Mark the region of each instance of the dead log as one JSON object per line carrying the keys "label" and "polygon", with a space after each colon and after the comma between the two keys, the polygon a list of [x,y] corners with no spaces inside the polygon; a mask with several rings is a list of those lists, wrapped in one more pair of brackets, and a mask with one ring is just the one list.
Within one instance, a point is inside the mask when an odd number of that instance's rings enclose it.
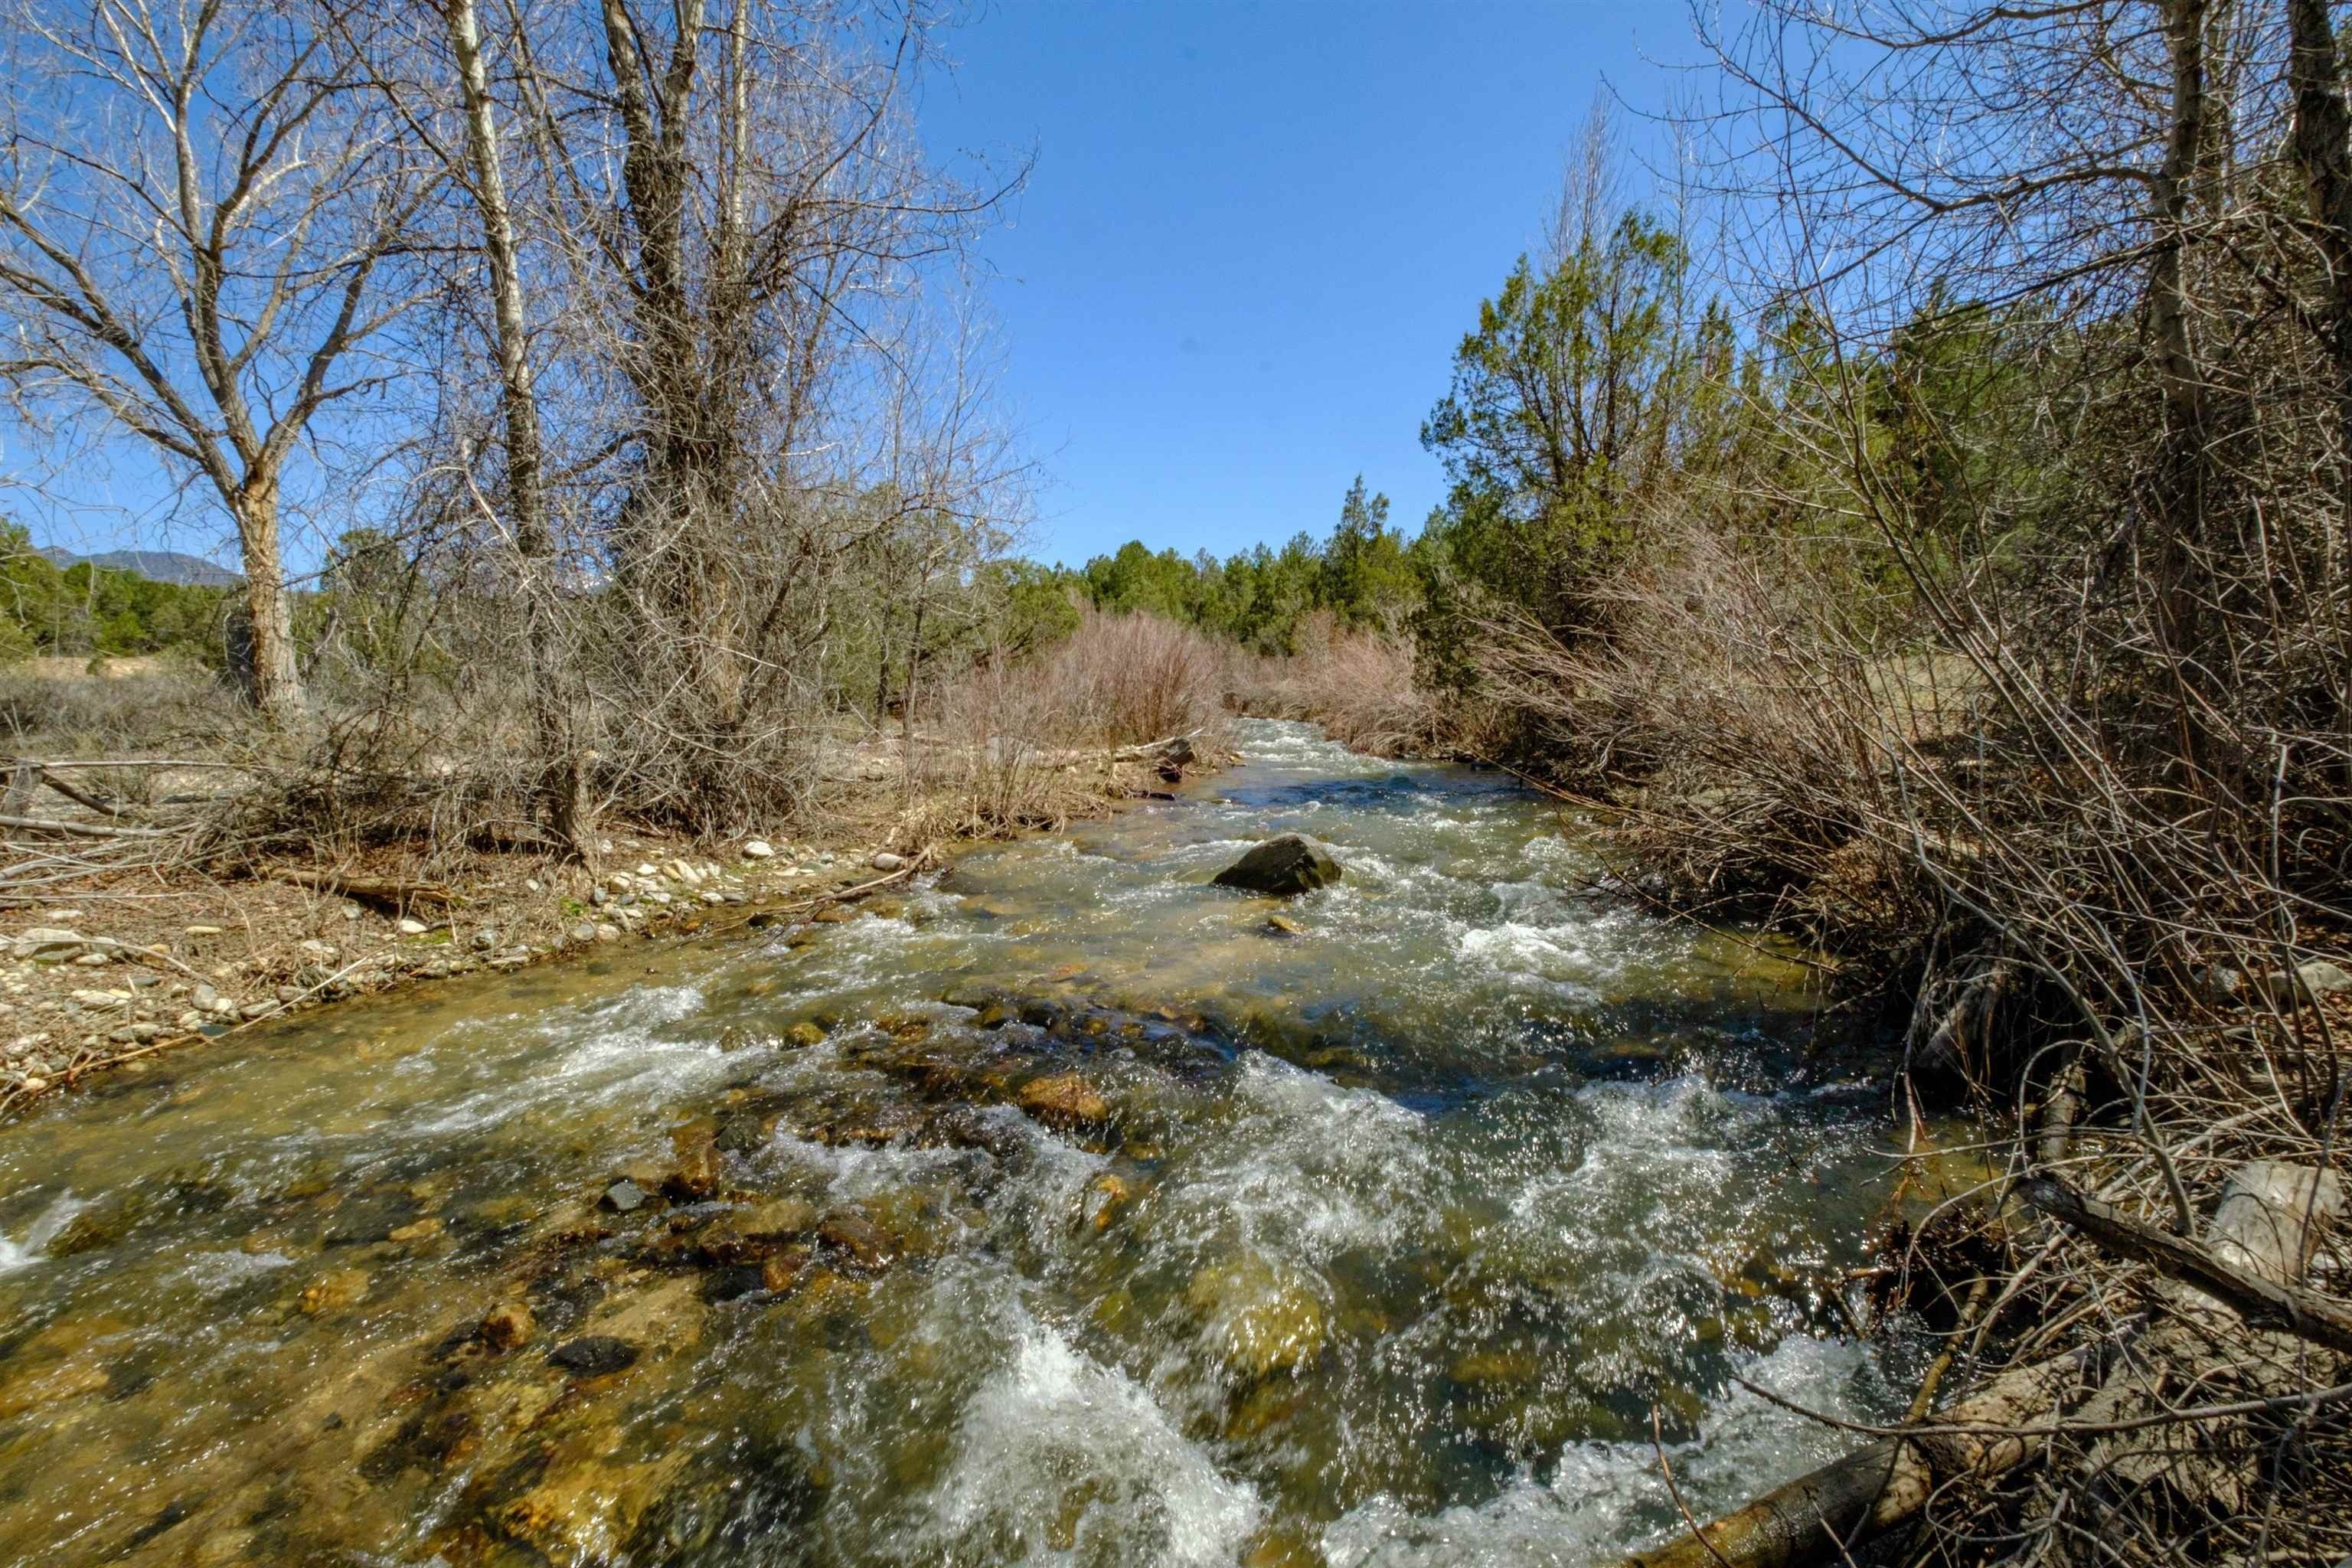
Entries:
{"label": "dead log", "polygon": [[446,889],[435,885],[391,879],[349,876],[330,871],[318,871],[289,867],[272,867],[261,873],[268,878],[322,891],[334,892],[359,901],[396,910],[414,903],[436,903],[445,907],[454,907],[455,896]]}

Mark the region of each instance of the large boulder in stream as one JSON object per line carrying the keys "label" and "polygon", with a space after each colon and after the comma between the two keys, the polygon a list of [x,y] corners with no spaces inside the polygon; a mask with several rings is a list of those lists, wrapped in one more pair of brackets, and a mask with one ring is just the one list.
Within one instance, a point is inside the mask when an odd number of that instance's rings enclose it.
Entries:
{"label": "large boulder in stream", "polygon": [[1282,835],[1258,844],[1213,879],[1213,885],[1280,897],[1286,897],[1313,890],[1340,880],[1345,872],[1327,844],[1296,833]]}

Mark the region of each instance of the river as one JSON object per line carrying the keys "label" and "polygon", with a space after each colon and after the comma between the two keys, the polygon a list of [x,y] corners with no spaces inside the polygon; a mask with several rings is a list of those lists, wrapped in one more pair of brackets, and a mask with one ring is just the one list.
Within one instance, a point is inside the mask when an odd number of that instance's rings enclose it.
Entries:
{"label": "river", "polygon": [[[1415,1564],[1588,1563],[1676,1526],[1652,1426],[1694,1510],[1720,1508],[1840,1451],[1843,1439],[1747,1393],[1738,1375],[1854,1420],[1900,1411],[1904,1358],[1846,1338],[1831,1282],[1861,1260],[1894,1169],[1880,1097],[1806,1070],[1807,973],[1763,945],[1669,923],[1587,890],[1599,861],[1575,825],[1498,773],[1354,757],[1302,725],[1243,721],[1244,762],[1183,794],[1062,835],[971,850],[950,870],[841,923],[772,927],[360,1001],[103,1079],[0,1131],[0,1561],[29,1563]],[[1283,907],[1205,885],[1251,841],[1293,828],[1336,846],[1346,880]]]}

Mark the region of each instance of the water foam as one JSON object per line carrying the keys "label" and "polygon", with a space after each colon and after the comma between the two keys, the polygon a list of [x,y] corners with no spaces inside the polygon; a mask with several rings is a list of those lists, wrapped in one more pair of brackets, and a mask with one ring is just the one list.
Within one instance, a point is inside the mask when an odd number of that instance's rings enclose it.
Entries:
{"label": "water foam", "polygon": [[1057,1331],[1022,1312],[1010,1363],[987,1377],[962,1410],[948,1469],[929,1493],[925,1532],[950,1560],[963,1560],[977,1541],[1009,1547],[1022,1563],[1134,1563],[1188,1568],[1232,1563],[1263,1509],[1248,1483],[1226,1477],[1133,1379],[1085,1355]]}
{"label": "water foam", "polygon": [[78,1200],[69,1192],[53,1202],[28,1227],[20,1240],[0,1235],[0,1276],[34,1266],[44,1258],[46,1247],[77,1215],[89,1205],[88,1200]]}

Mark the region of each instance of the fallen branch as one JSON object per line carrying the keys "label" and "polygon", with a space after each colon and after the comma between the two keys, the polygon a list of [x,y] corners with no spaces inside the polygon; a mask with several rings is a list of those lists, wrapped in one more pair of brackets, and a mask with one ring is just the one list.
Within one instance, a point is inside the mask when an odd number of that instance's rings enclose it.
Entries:
{"label": "fallen branch", "polygon": [[[2034,1176],[2021,1182],[2018,1191],[2030,1204],[2073,1227],[2110,1253],[2141,1263],[2202,1291],[2232,1309],[2249,1326],[2282,1332],[2352,1355],[2352,1310],[2308,1289],[2243,1270],[2222,1260],[2212,1248],[2163,1230],[2100,1200],[2083,1194],[2053,1176]],[[2315,1173],[2327,1178],[2326,1185],[2334,1187],[2333,1173]]]}
{"label": "fallen branch", "polygon": [[151,838],[173,837],[169,830],[81,823],[75,821],[0,815],[0,826],[30,831],[54,833],[68,836],[104,838]]}
{"label": "fallen branch", "polygon": [[414,902],[433,902],[453,908],[457,899],[447,889],[435,885],[391,879],[348,876],[330,871],[319,871],[289,867],[266,868],[260,875],[317,890],[337,893],[363,901],[396,908]]}

